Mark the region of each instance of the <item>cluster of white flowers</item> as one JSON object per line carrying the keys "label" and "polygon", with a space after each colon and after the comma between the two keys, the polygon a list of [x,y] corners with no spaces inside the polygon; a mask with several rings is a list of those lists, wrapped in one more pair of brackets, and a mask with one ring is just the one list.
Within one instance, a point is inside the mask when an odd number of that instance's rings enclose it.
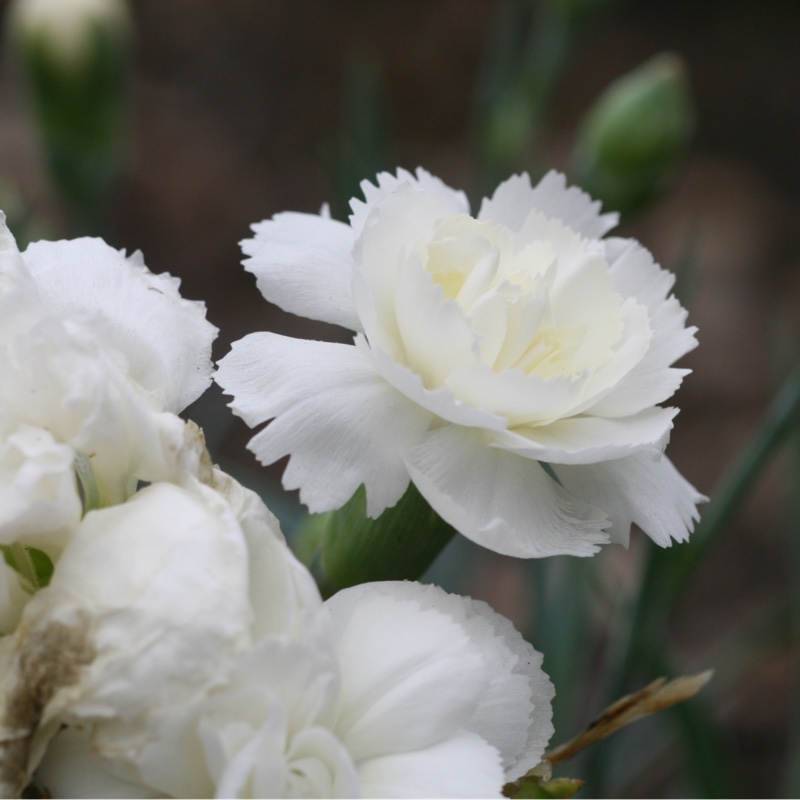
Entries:
{"label": "cluster of white flowers", "polygon": [[402,170],[362,184],[365,200],[352,199],[349,225],[318,214],[284,213],[254,226],[255,238],[244,241],[245,262],[265,297],[288,311],[354,330],[354,345],[301,340],[270,333],[249,334],[222,360],[215,380],[234,398],[230,407],[251,426],[271,421],[248,445],[265,465],[290,455],[283,481],[315,512],[339,508],[364,484],[369,516],[376,517],[399,500],[412,481],[434,510],[462,534],[490,549],[514,556],[589,555],[606,541],[626,543],[634,521],[660,546],[688,538],[701,498],[663,454],[677,409],[658,406],[672,396],[686,372],[671,365],[695,345],[694,329],[685,327],[686,313],[670,292],[674,280],[637,241],[602,237],[616,224],[616,214],[600,214],[599,205],[552,171],[534,188],[526,175],[511,177],[483,202],[476,218],[470,216],[466,197],[419,168],[415,176]]}
{"label": "cluster of white flowers", "polygon": [[175,278],[149,273],[138,254],[129,258],[95,239],[33,244],[22,255],[0,219],[0,500],[0,543],[4,557],[0,589],[0,790],[14,797],[29,784],[54,796],[300,796],[499,796],[503,785],[536,766],[550,737],[552,685],[541,669],[541,655],[487,605],[412,582],[366,584],[339,593],[323,603],[310,575],[289,551],[272,515],[255,495],[212,466],[198,429],[175,416],[211,382],[210,346],[215,334],[202,305],[181,299]]}

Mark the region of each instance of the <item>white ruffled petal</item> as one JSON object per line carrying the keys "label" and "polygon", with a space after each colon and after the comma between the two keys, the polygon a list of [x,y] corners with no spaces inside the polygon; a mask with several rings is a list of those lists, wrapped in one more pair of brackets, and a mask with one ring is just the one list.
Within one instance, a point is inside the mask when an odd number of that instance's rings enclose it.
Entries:
{"label": "white ruffled petal", "polygon": [[338,325],[354,331],[360,331],[361,327],[352,297],[353,247],[356,238],[349,226],[322,216],[303,213],[287,212],[253,225],[254,237],[241,242],[243,253],[248,257],[243,262],[244,267],[256,277],[258,288],[266,299],[285,310],[305,317]]}
{"label": "white ruffled petal", "polygon": [[113,763],[95,752],[88,729],[64,728],[49,743],[44,757],[33,777],[33,784],[48,793],[44,796],[62,798],[155,798],[164,796],[141,783],[126,779],[116,774]]}
{"label": "white ruffled petal", "polygon": [[184,425],[175,415],[159,413],[153,397],[127,377],[118,361],[117,354],[82,326],[46,317],[20,333],[0,355],[0,362],[5,378],[0,387],[0,430],[6,417],[12,430],[1,431],[7,435],[22,424],[48,430],[55,439],[83,456],[94,473],[102,503],[119,502],[127,497],[138,479],[153,480],[174,476],[174,456],[165,436],[165,428]]}
{"label": "white ruffled petal", "polygon": [[218,330],[205,319],[205,303],[183,299],[178,292],[178,280],[167,274],[155,275],[145,268],[138,253],[129,259],[99,239],[83,238],[69,241],[35,242],[22,254],[50,310],[63,318],[73,318],[89,325],[93,317],[101,316],[106,323],[97,334],[109,337],[110,343],[126,356],[128,374],[143,386],[157,395],[164,409],[177,413],[202,394],[212,381],[211,346]]}
{"label": "white ruffled petal", "polygon": [[397,171],[396,175],[386,172],[379,173],[376,177],[377,187],[367,180],[362,181],[360,186],[365,198],[364,201],[354,197],[350,202],[351,211],[350,222],[355,236],[359,236],[364,228],[367,218],[374,207],[404,184],[421,189],[427,193],[440,197],[446,201],[452,214],[469,213],[469,203],[464,192],[455,190],[419,166],[414,175],[402,168]]}
{"label": "white ruffled petal", "polygon": [[431,390],[425,387],[421,377],[412,370],[396,362],[382,349],[370,346],[363,337],[357,336],[354,345],[368,357],[376,369],[385,380],[410,400],[434,415],[454,424],[491,430],[503,430],[508,424],[504,418],[484,409],[471,406],[457,399],[452,391],[447,387]]}
{"label": "white ruffled petal", "polygon": [[461,627],[484,660],[490,681],[466,727],[479,735],[500,752],[506,774],[505,781],[514,780],[539,763],[553,731],[551,702],[554,695],[552,684],[541,668],[543,658],[515,629],[509,620],[493,611],[486,603],[446,592],[437,586],[406,581],[364,584],[344,590],[326,602],[336,626],[340,617],[350,614],[355,606],[370,603],[374,597],[386,596],[401,601],[415,603],[421,611],[435,609],[447,615]]}
{"label": "white ruffled petal", "polygon": [[18,332],[22,317],[41,313],[41,302],[36,285],[20,254],[15,240],[5,222],[5,214],[0,210],[0,341],[6,341]]}
{"label": "white ruffled petal", "polygon": [[220,362],[216,380],[234,399],[230,407],[251,426],[273,420],[248,446],[265,465],[287,455],[291,456],[282,481],[287,489],[299,488],[301,499],[314,513],[342,506],[362,483],[366,486],[368,515],[374,517],[399,500],[410,481],[401,455],[406,447],[418,441],[431,422],[431,414],[414,404],[383,380],[366,357],[354,346],[293,339],[269,333],[252,334],[235,343],[230,353]]}
{"label": "white ruffled petal", "polygon": [[[192,492],[170,484],[156,484],[136,494],[128,503],[88,513],[63,553],[49,586],[37,594],[27,606],[25,618],[28,630],[46,631],[59,623],[78,627],[85,620],[91,620],[89,645],[94,656],[84,668],[79,684],[70,687],[61,701],[79,718],[121,717],[130,720],[143,717],[163,705],[187,701],[201,688],[213,685],[238,646],[249,639],[251,616],[248,596],[247,551],[241,531],[226,502],[212,490],[197,484]],[[48,713],[59,710],[56,701]]]}
{"label": "white ruffled petal", "polygon": [[477,218],[501,224],[515,231],[521,228],[528,214],[533,210],[540,212],[552,219],[558,219],[585,237],[591,239],[601,237],[618,224],[618,213],[600,214],[601,203],[593,200],[578,187],[566,187],[566,176],[551,169],[534,188],[527,173],[513,176],[499,185],[491,199],[484,198]]}
{"label": "white ruffled petal", "polygon": [[586,556],[594,553],[610,539],[604,530],[609,523],[600,505],[590,505],[567,491],[552,479],[539,463],[490,446],[491,438],[485,433],[449,425],[429,432],[423,442],[410,450],[406,457],[410,474],[415,485],[438,514],[461,533],[480,545],[504,554],[520,557],[539,557],[562,554]]}
{"label": "white ruffled petal", "polygon": [[592,376],[589,372],[577,376],[561,375],[543,377],[535,373],[527,374],[517,368],[496,372],[487,364],[478,364],[467,369],[454,370],[447,379],[447,386],[460,401],[477,413],[488,414],[482,409],[489,409],[512,425],[541,422],[545,423],[559,418],[564,410],[578,407]]}
{"label": "white ruffled petal", "polygon": [[249,585],[250,601],[254,616],[251,633],[254,642],[259,642],[269,636],[278,635],[299,636],[308,630],[313,623],[322,603],[317,586],[308,570],[298,561],[289,548],[281,532],[278,520],[267,508],[259,496],[216,468],[212,485],[228,502],[241,527],[247,542],[250,580]]}
{"label": "white ruffled petal", "polygon": [[687,312],[674,297],[667,296],[674,283],[674,276],[657,265],[648,251],[633,240],[612,239],[605,243],[612,278],[618,291],[634,296],[648,308],[649,322],[652,333],[649,347],[640,360],[617,387],[592,406],[592,411],[602,416],[625,416],[662,402],[672,396],[690,370],[671,368],[673,363],[697,346],[696,327],[686,327]]}
{"label": "white ruffled petal", "polygon": [[70,447],[56,442],[48,431],[22,424],[20,428],[0,443],[0,544],[11,544],[15,541],[49,551],[51,555],[60,552],[72,531],[81,520],[82,507],[76,484],[74,465],[75,453]]}
{"label": "white ruffled petal", "polygon": [[430,273],[413,263],[404,266],[399,272],[394,290],[395,313],[404,361],[422,379],[425,386],[431,390],[444,385],[449,373],[455,369],[467,369],[476,362],[478,350],[478,337],[471,328],[460,306],[452,300],[446,299],[441,287],[435,284]]}
{"label": "white ruffled petal", "polygon": [[437,221],[452,215],[452,209],[446,198],[438,194],[427,193],[405,182],[371,210],[366,224],[354,247],[355,270],[353,290],[356,306],[367,337],[371,342],[381,335],[395,344],[391,351],[395,357],[403,353],[403,347],[396,317],[395,295],[399,271],[409,259],[412,264],[420,265],[420,255],[415,251],[426,243]]}
{"label": "white ruffled petal", "polygon": [[466,727],[489,684],[490,678],[483,659],[461,626],[448,615],[430,606],[424,609],[417,598],[399,598],[381,588],[387,584],[380,584],[374,589],[343,590],[326,602],[335,633],[341,673],[339,711],[334,730],[347,747],[356,763],[372,757],[418,750],[448,739]]}
{"label": "white ruffled petal", "polygon": [[556,464],[588,464],[624,457],[641,448],[664,450],[672,428],[672,421],[679,409],[654,407],[645,410],[634,416],[610,419],[592,416],[571,417],[538,427],[521,426],[516,428],[498,432],[493,435],[493,445],[525,457]]}
{"label": "white ruffled petal", "polygon": [[578,497],[607,511],[612,523],[609,533],[613,541],[628,545],[631,524],[635,523],[660,546],[670,546],[673,540],[681,542],[687,540],[699,516],[697,505],[707,499],[693,488],[679,473],[667,457],[654,452],[641,452],[624,458],[590,465],[552,466],[563,486]]}
{"label": "white ruffled petal", "polygon": [[359,767],[362,796],[373,798],[479,798],[502,797],[503,773],[498,752],[478,735],[468,732],[463,732],[447,740],[417,751],[377,757],[364,762]]}

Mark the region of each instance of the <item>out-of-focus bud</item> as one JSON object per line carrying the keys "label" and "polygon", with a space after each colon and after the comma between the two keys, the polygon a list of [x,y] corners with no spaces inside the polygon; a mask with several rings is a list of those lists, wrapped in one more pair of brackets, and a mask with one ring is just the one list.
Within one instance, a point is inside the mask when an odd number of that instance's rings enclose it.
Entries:
{"label": "out-of-focus bud", "polygon": [[13,0],[8,9],[7,32],[12,51],[18,62],[30,100],[31,108],[54,182],[78,225],[88,232],[102,223],[110,194],[123,162],[127,116],[131,47],[133,24],[126,0]]}
{"label": "out-of-focus bud", "polygon": [[655,57],[610,85],[587,114],[580,128],[572,160],[574,176],[577,183],[592,196],[600,198],[606,207],[625,213],[641,210],[667,186],[676,165],[686,150],[693,128],[693,113],[686,72],[682,60],[675,54],[665,53]]}

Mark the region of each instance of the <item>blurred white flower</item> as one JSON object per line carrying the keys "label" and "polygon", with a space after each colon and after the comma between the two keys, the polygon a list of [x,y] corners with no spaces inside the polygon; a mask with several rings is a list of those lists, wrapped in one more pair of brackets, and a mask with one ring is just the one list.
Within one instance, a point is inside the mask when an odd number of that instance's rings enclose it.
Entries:
{"label": "blurred white flower", "polygon": [[[504,619],[482,604],[415,583],[370,584],[343,591],[323,605],[309,574],[289,552],[270,514],[255,496],[216,470],[211,487],[188,478],[183,487],[160,483],[140,492],[125,504],[88,513],[66,548],[50,584],[29,603],[12,642],[11,667],[5,670],[3,729],[18,735],[6,738],[7,753],[26,755],[22,782],[38,764],[33,783],[57,796],[228,796],[233,797],[500,796],[502,785],[538,763],[552,731],[550,720],[553,688],[541,669],[541,658]],[[24,696],[44,697],[39,719],[18,718]],[[21,786],[7,766],[0,775],[7,788]],[[35,659],[35,674],[23,669]]]}
{"label": "blurred white flower", "polygon": [[[184,471],[198,472],[205,453],[201,435],[175,415],[199,396],[211,382],[210,348],[217,329],[205,320],[204,305],[181,299],[177,281],[168,275],[153,275],[144,266],[139,253],[129,258],[97,239],[34,243],[21,255],[0,213],[0,430],[0,545],[7,558],[11,547],[36,548],[55,562],[86,510],[122,502],[135,491],[140,481],[179,480]],[[0,620],[16,619],[16,613],[0,594]]]}
{"label": "blurred white flower", "polygon": [[287,212],[253,226],[256,236],[243,242],[246,262],[264,296],[285,310],[355,330],[355,346],[294,339],[270,333],[254,333],[239,341],[222,361],[215,380],[234,398],[231,406],[251,427],[272,420],[248,445],[263,464],[290,455],[283,479],[315,513],[340,507],[364,483],[370,517],[397,503],[411,480],[442,518],[472,540],[498,552],[525,557],[592,553],[608,540],[627,543],[631,523],[636,522],[661,546],[687,537],[697,517],[696,504],[703,499],[662,455],[677,409],[658,406],[674,393],[687,371],[670,366],[696,344],[694,329],[685,327],[686,313],[669,293],[674,279],[634,240],[601,238],[617,221],[557,173],[550,173],[534,188],[525,174],[505,181],[471,218],[466,197],[420,169],[415,176],[401,170],[362,184],[365,200],[352,200],[349,226],[324,216]]}
{"label": "blurred white flower", "polygon": [[72,70],[82,67],[90,56],[94,38],[100,32],[114,41],[126,41],[132,26],[129,8],[124,0],[32,0],[12,0],[8,10],[8,21],[11,35],[20,43],[32,49],[43,49],[60,69]]}

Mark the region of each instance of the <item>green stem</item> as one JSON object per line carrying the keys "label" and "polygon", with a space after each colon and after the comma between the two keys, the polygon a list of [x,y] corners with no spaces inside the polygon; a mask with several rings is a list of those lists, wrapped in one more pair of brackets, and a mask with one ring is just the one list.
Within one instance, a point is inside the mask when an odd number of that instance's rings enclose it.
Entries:
{"label": "green stem", "polygon": [[690,547],[678,549],[686,551],[685,557],[678,557],[676,552],[670,553],[677,566],[669,571],[670,579],[665,587],[666,594],[658,598],[658,605],[670,609],[676,598],[710,550],[719,535],[743,504],[761,472],[782,444],[788,440],[793,427],[797,426],[800,419],[800,364],[794,368],[776,394],[746,446],[740,452],[723,476],[704,515],[693,536]]}

